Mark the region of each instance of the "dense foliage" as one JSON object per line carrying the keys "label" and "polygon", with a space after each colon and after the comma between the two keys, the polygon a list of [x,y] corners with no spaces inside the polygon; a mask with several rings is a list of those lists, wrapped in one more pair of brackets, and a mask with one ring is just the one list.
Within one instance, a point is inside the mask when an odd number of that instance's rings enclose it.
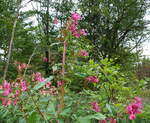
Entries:
{"label": "dense foliage", "polygon": [[[144,35],[145,23],[143,19],[148,4],[142,0],[129,0],[125,1],[107,0],[80,0],[76,3],[70,0],[55,1],[45,0],[24,2],[20,0],[0,0],[1,11],[0,16],[0,33],[2,34],[0,37],[0,82],[0,122],[5,123],[78,123],[124,123],[128,122],[143,123],[150,123],[150,111],[149,101],[148,78],[142,80],[138,78],[136,72],[126,71],[136,67],[138,53],[131,52],[133,49],[138,47],[141,42]],[[34,9],[29,11],[22,11],[21,8],[30,2]],[[28,19],[36,16],[36,24]],[[34,8],[35,4],[38,8]],[[136,54],[136,60],[134,57]]]}

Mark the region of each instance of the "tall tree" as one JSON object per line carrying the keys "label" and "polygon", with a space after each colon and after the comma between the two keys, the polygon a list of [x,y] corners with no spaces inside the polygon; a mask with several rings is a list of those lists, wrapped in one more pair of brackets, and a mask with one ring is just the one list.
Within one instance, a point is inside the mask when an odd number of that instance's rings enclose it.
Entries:
{"label": "tall tree", "polygon": [[[43,52],[45,52],[45,56],[44,56],[47,60],[47,62],[45,64],[45,70],[46,76],[50,76],[48,75],[52,72],[52,68],[54,61],[54,60],[59,61],[60,59],[61,58],[57,56],[60,54],[56,54],[56,50],[58,50],[58,47],[50,47],[52,44],[57,42],[59,41],[55,39],[57,38],[59,34],[58,30],[62,27],[64,23],[69,16],[74,4],[73,4],[72,0],[58,0],[54,1],[50,0],[40,0],[42,1],[37,1],[40,7],[39,8],[41,9],[37,10],[38,17],[37,20],[38,20],[38,24],[41,34],[40,34],[42,37],[40,41],[43,47]],[[58,19],[59,25],[57,26],[53,23],[55,19]]]}
{"label": "tall tree", "polygon": [[[15,72],[17,72],[14,66],[14,62],[16,61],[23,62],[27,63],[28,60],[30,55],[31,55],[35,46],[35,36],[34,32],[32,32],[34,28],[30,25],[32,25],[32,22],[25,23],[27,22],[24,21],[34,13],[30,12],[26,13],[20,11],[19,9],[25,5],[21,5],[21,1],[19,0],[8,0],[4,1],[4,0],[0,2],[1,9],[0,20],[0,35],[1,33],[0,40],[0,66],[3,66],[1,67],[0,68],[0,77],[4,76],[4,80],[7,76],[7,79],[11,79],[16,76]],[[8,74],[5,73],[9,72],[8,73]],[[29,28],[30,26],[30,30]]]}
{"label": "tall tree", "polygon": [[144,35],[145,23],[143,18],[145,14],[146,10],[147,4],[145,0],[79,0],[79,7],[82,13],[82,15],[84,19],[84,23],[81,25],[88,29],[88,37],[92,42],[94,46],[94,58],[98,60],[99,59],[108,57],[109,58],[113,58],[117,64],[118,63],[124,64],[133,57],[133,53],[132,51],[143,41]]}

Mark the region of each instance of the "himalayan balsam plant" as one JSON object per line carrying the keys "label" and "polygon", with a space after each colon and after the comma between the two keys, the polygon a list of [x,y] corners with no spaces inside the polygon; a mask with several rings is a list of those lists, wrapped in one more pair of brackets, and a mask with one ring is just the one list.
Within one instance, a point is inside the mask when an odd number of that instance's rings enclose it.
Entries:
{"label": "himalayan balsam plant", "polygon": [[[61,37],[58,38],[63,45],[60,49],[61,49],[62,53],[62,63],[55,63],[55,67],[53,67],[53,73],[47,79],[39,71],[35,72],[30,75],[26,75],[25,72],[30,66],[32,69],[32,65],[27,64],[23,63],[17,63],[17,67],[18,75],[14,81],[10,81],[4,80],[1,89],[1,107],[0,112],[2,112],[0,115],[0,120],[3,122],[13,122],[42,123],[97,123],[95,122],[104,123],[108,122],[113,123],[119,122],[125,116],[129,115],[129,120],[133,120],[136,119],[136,115],[142,113],[142,101],[140,97],[136,97],[138,93],[135,87],[130,87],[130,79],[128,79],[128,73],[127,75],[120,71],[120,67],[117,65],[113,65],[113,60],[104,59],[100,61],[95,61],[90,57],[92,46],[90,43],[85,46],[84,42],[88,42],[84,37],[89,33],[84,29],[80,29],[79,21],[81,21],[82,16],[78,13],[72,13],[71,16],[66,23],[61,31]],[[60,22],[59,21],[56,17],[53,21],[54,26]],[[48,59],[44,57],[42,61],[48,63]],[[133,97],[135,101],[131,102]],[[56,72],[61,71],[59,74]]]}

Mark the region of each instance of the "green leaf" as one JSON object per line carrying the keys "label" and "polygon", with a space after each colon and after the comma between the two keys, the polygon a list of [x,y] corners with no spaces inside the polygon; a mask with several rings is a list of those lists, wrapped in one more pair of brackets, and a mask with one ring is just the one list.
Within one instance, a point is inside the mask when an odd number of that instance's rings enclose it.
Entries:
{"label": "green leaf", "polygon": [[64,123],[64,120],[62,119],[58,119],[58,123]]}
{"label": "green leaf", "polygon": [[108,104],[106,104],[106,107],[111,114],[112,112],[112,110],[110,105]]}
{"label": "green leaf", "polygon": [[33,89],[33,90],[37,90],[44,86],[45,85],[54,78],[52,77],[54,76],[51,76],[44,81],[45,82],[40,82],[36,85],[35,86]]}
{"label": "green leaf", "polygon": [[78,122],[76,123],[91,123],[89,122],[93,119],[101,120],[105,120],[106,117],[102,114],[100,113],[95,113],[97,114],[89,115],[84,117],[80,117],[78,118]]}
{"label": "green leaf", "polygon": [[92,114],[91,119],[104,120],[105,120],[106,117],[104,117],[106,116],[100,113],[97,113],[93,115]]}
{"label": "green leaf", "polygon": [[23,118],[19,118],[19,123],[26,123],[26,120]]}
{"label": "green leaf", "polygon": [[0,94],[3,94],[3,90],[0,90]]}
{"label": "green leaf", "polygon": [[72,112],[71,108],[66,108],[68,109],[65,109],[59,114],[63,116],[68,116],[69,113],[70,115],[71,110]]}
{"label": "green leaf", "polygon": [[49,96],[47,97],[42,97],[40,98],[40,102],[47,102],[52,98]]}
{"label": "green leaf", "polygon": [[29,117],[27,121],[27,123],[36,123],[38,119],[37,114],[36,112],[32,112],[32,113]]}
{"label": "green leaf", "polygon": [[81,77],[85,77],[87,75],[84,73],[75,73],[75,75]]}
{"label": "green leaf", "polygon": [[85,117],[79,117],[77,123],[90,123],[91,120],[89,118]]}
{"label": "green leaf", "polygon": [[53,43],[49,46],[53,47],[51,46],[62,44],[60,43]]}
{"label": "green leaf", "polygon": [[6,117],[9,112],[7,109],[4,114],[3,112],[2,118]]}
{"label": "green leaf", "polygon": [[55,64],[53,67],[52,65],[53,72],[55,72],[58,68]]}
{"label": "green leaf", "polygon": [[54,103],[50,103],[48,106],[47,112],[51,114],[57,115],[56,114],[56,112]]}

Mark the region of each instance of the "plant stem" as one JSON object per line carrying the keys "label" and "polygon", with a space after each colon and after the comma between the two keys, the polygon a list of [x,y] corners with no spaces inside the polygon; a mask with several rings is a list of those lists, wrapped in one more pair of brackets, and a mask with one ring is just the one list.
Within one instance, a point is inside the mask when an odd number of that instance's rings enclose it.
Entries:
{"label": "plant stem", "polygon": [[25,77],[27,69],[31,61],[32,57],[33,57],[38,46],[36,46],[34,50],[33,51],[33,52],[30,57],[28,61],[27,66],[25,69],[23,76],[24,77]]}
{"label": "plant stem", "polygon": [[12,46],[13,44],[15,31],[18,19],[19,14],[18,14],[14,22],[11,36],[11,40],[10,41],[8,54],[7,59],[8,57],[4,71],[3,80],[7,79],[6,78],[7,73],[10,60],[12,50]]}
{"label": "plant stem", "polygon": [[47,123],[48,123],[48,120],[47,119],[41,111],[37,104],[32,95],[30,95],[30,94],[27,90],[27,93],[31,98],[36,108],[39,113]]}
{"label": "plant stem", "polygon": [[12,47],[14,40],[15,32],[17,24],[19,17],[19,13],[20,15],[19,11],[21,7],[22,0],[18,0],[20,1],[17,1],[17,5],[18,3],[17,7],[17,11],[16,16],[14,21],[12,30],[11,35],[11,39],[10,40],[8,53],[7,60],[4,70],[3,80],[7,79],[6,78],[7,73],[9,64],[10,63],[10,59],[12,51]]}
{"label": "plant stem", "polygon": [[[65,68],[66,54],[67,46],[67,42],[65,39],[64,44],[63,54],[62,65],[62,75],[64,79],[65,72]],[[61,111],[64,107],[64,92],[65,94],[64,87],[64,83],[61,87],[61,94],[60,105]]]}

